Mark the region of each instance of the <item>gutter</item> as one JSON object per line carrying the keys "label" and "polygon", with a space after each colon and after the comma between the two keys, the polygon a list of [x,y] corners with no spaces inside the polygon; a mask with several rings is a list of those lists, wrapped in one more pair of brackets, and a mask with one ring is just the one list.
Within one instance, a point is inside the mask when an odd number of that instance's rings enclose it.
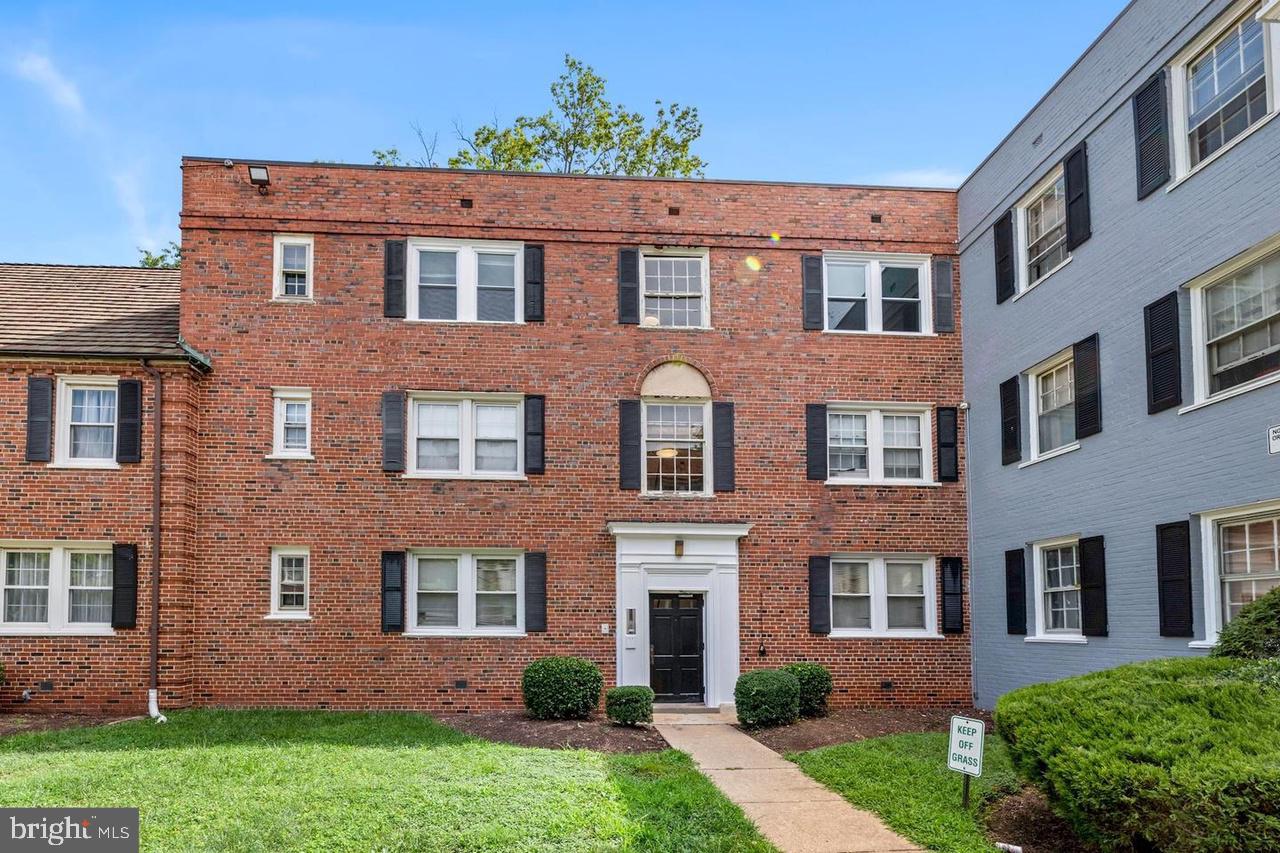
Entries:
{"label": "gutter", "polygon": [[163,376],[147,359],[143,359],[141,365],[153,382],[154,407],[153,412],[153,488],[151,525],[152,529],[152,573],[150,585],[151,594],[149,667],[148,712],[150,717],[158,723],[164,723],[168,719],[160,712],[158,701],[159,679],[158,667],[159,655],[160,586],[161,566],[161,532],[163,399]]}

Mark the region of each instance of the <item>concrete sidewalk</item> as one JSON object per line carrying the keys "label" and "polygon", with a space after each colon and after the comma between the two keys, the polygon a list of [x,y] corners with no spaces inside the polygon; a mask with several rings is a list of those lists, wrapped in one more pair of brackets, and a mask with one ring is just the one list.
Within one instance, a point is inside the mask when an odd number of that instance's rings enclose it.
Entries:
{"label": "concrete sidewalk", "polygon": [[736,720],[732,713],[654,713],[654,725],[672,746],[689,754],[702,772],[755,823],[762,834],[785,853],[894,853],[921,850],[886,827],[875,815],[855,808],[837,794],[808,777],[796,766],[733,726]]}

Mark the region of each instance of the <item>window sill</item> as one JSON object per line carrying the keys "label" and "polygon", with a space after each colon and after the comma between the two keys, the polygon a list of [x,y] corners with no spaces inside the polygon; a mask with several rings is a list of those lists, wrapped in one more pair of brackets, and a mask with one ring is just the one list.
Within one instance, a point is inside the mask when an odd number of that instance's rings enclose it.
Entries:
{"label": "window sill", "polygon": [[1074,256],[1069,256],[1065,260],[1047,274],[1042,277],[1032,284],[1018,291],[1010,300],[1010,302],[1015,302],[1034,290],[1070,264]]}
{"label": "window sill", "polygon": [[271,302],[275,303],[290,304],[316,304],[315,297],[295,297],[276,295],[272,297]]}
{"label": "window sill", "polygon": [[46,625],[37,625],[30,627],[15,625],[1,625],[0,630],[0,636],[78,637],[94,637],[115,636],[115,630],[108,625],[68,626],[60,628],[52,628]]}
{"label": "window sill", "polygon": [[466,326],[478,325],[485,326],[516,326],[525,325],[524,319],[509,321],[493,321],[446,319],[412,318],[403,318],[402,322],[417,324],[424,324]]}
{"label": "window sill", "polygon": [[1279,112],[1273,111],[1257,122],[1223,147],[1178,178],[1165,189],[1166,193],[1171,192],[1198,174],[1228,152],[1272,121]]}
{"label": "window sill", "polygon": [[897,639],[930,640],[938,640],[945,639],[945,635],[924,631],[902,631],[868,632],[833,630],[828,636],[833,639],[870,639],[874,640]]}
{"label": "window sill", "polygon": [[272,613],[262,618],[266,621],[278,621],[297,622],[310,621],[312,618],[309,613]]}
{"label": "window sill", "polygon": [[1043,635],[1024,637],[1024,643],[1065,644],[1083,645],[1088,643],[1088,639],[1080,635],[1065,635],[1059,636]]}
{"label": "window sill", "polygon": [[435,630],[431,631],[419,630],[407,630],[403,632],[403,636],[417,638],[438,638],[471,639],[497,638],[514,639],[526,638],[527,634],[522,631],[483,631],[460,629],[456,630]]}
{"label": "window sill", "polygon": [[667,331],[686,332],[709,331],[714,330],[710,325],[694,326],[677,326],[645,325],[643,322],[636,324],[639,328],[651,331]]}
{"label": "window sill", "polygon": [[938,481],[914,480],[884,479],[875,480],[860,478],[828,478],[823,484],[830,486],[864,486],[887,487],[937,487],[941,485]]}
{"label": "window sill", "polygon": [[265,456],[264,459],[271,460],[290,460],[315,461],[315,456],[309,453],[305,454],[285,453],[273,453]]}
{"label": "window sill", "polygon": [[1188,647],[1194,649],[1211,649],[1217,647],[1217,640],[1194,640],[1187,643]]}
{"label": "window sill", "polygon": [[493,474],[478,475],[474,474],[407,472],[401,475],[403,479],[442,480],[494,481],[503,482],[516,482],[527,481],[527,476],[522,474],[513,474],[509,475]]}
{"label": "window sill", "polygon": [[1041,462],[1047,461],[1054,458],[1065,455],[1080,449],[1080,444],[1077,442],[1058,448],[1035,457],[1019,464],[1017,469],[1023,469]]}
{"label": "window sill", "polygon": [[641,499],[665,501],[678,500],[710,500],[715,498],[714,493],[641,493]]}
{"label": "window sill", "polygon": [[45,467],[53,469],[109,470],[117,470],[121,468],[121,465],[113,460],[92,462],[64,460],[54,462],[50,463]]}
{"label": "window sill", "polygon": [[1272,374],[1262,377],[1221,392],[1179,409],[1178,415],[1190,413],[1213,404],[1224,401],[1257,389],[1280,381],[1280,371]]}
{"label": "window sill", "polygon": [[875,331],[869,330],[849,330],[823,329],[823,334],[862,336],[922,338],[937,337],[937,333],[932,331],[924,332]]}

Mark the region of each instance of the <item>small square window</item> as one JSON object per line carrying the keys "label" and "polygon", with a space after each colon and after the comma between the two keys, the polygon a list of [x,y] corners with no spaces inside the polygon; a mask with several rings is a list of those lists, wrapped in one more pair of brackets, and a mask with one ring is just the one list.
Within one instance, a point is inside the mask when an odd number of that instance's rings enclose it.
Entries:
{"label": "small square window", "polygon": [[273,390],[274,412],[274,435],[272,457],[311,459],[312,455],[311,433],[312,409],[311,392],[307,389],[290,388]]}
{"label": "small square window", "polygon": [[279,547],[272,550],[272,598],[269,618],[299,619],[308,617],[310,600],[309,591],[309,550],[305,548]]}
{"label": "small square window", "polygon": [[273,298],[280,300],[310,301],[313,297],[312,286],[313,255],[314,237],[299,235],[277,235],[274,239],[274,257]]}
{"label": "small square window", "polygon": [[118,416],[118,381],[113,377],[59,377],[55,415],[55,464],[62,466],[110,468],[116,467],[116,451]]}

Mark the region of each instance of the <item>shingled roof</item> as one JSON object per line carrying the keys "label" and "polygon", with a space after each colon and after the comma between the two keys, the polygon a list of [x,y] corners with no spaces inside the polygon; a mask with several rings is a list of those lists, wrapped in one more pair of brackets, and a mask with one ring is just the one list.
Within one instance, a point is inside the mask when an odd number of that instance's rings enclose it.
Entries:
{"label": "shingled roof", "polygon": [[204,359],[180,341],[179,328],[180,274],[178,270],[125,267],[0,263],[0,354],[100,356],[111,357],[180,357],[203,363]]}

